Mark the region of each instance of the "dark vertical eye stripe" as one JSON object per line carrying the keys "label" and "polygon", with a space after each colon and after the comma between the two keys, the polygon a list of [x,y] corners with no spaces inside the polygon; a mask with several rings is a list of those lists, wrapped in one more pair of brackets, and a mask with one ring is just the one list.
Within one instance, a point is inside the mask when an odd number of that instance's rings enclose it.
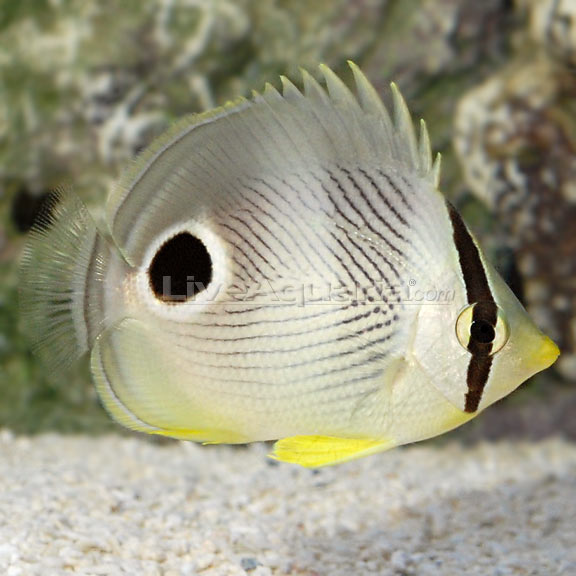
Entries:
{"label": "dark vertical eye stripe", "polygon": [[[466,288],[468,304],[476,304],[473,313],[473,322],[484,321],[495,327],[497,322],[497,306],[493,297],[479,251],[463,221],[454,207],[447,201],[447,206],[453,229],[453,235]],[[485,387],[489,377],[492,360],[492,343],[486,344],[470,340],[468,349],[472,355],[467,372],[467,392],[465,400],[465,411],[471,413],[477,411]]]}

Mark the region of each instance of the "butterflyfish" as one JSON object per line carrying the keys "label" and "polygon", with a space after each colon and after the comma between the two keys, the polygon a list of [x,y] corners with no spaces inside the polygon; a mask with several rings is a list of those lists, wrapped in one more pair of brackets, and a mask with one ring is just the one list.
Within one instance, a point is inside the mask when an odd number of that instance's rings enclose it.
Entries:
{"label": "butterflyfish", "polygon": [[282,76],[280,91],[268,84],[264,91],[181,121],[147,148],[111,191],[97,223],[82,201],[70,192],[56,194],[34,228],[23,254],[21,273],[21,312],[34,346],[51,371],[62,369],[84,354],[89,355],[92,376],[103,404],[116,421],[134,430],[204,443],[241,443],[276,440],[272,458],[312,467],[341,462],[436,436],[465,423],[555,361],[560,350],[536,326],[486,257],[460,215],[439,190],[440,158],[433,159],[425,122],[417,130],[397,86],[391,85],[391,106],[386,106],[360,69],[350,62],[355,84],[354,92],[328,67],[320,66],[323,83],[304,70],[301,89]]}

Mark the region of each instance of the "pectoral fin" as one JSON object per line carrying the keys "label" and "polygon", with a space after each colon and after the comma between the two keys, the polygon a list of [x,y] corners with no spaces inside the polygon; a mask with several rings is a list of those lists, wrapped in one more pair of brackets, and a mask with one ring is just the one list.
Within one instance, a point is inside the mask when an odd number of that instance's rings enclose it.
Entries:
{"label": "pectoral fin", "polygon": [[305,467],[320,467],[348,461],[381,451],[388,450],[396,445],[394,441],[383,439],[327,437],[329,436],[295,436],[282,439],[276,442],[270,457],[279,461],[298,464]]}

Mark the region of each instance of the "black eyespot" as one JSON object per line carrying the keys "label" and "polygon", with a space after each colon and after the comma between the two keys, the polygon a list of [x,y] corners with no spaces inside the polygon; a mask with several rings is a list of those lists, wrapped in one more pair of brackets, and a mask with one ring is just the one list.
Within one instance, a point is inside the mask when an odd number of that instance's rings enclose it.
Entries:
{"label": "black eyespot", "polygon": [[489,344],[493,342],[496,335],[494,327],[489,323],[485,321],[481,320],[473,321],[470,328],[470,335],[472,340],[479,343],[485,344]]}
{"label": "black eyespot", "polygon": [[166,241],[159,249],[152,260],[148,272],[150,286],[155,296],[162,301],[173,303],[184,302],[193,299],[195,295],[207,288],[212,279],[212,260],[205,246],[200,239],[187,232],[183,232],[176,235]]}

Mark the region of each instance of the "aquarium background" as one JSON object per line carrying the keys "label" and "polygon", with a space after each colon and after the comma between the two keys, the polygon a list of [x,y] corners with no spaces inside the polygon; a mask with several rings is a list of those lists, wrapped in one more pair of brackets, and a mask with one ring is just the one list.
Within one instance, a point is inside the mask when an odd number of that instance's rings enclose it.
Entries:
{"label": "aquarium background", "polygon": [[387,101],[390,81],[398,83],[416,120],[421,117],[427,120],[434,150],[443,156],[442,189],[460,209],[491,257],[542,328],[561,346],[563,354],[557,368],[537,377],[457,433],[464,441],[507,436],[537,438],[555,433],[576,438],[576,321],[573,316],[576,302],[576,3],[544,0],[485,0],[476,3],[463,0],[109,0],[94,2],[61,0],[3,0],[0,4],[0,426],[19,433],[119,431],[99,404],[84,363],[65,375],[49,376],[32,354],[19,326],[17,264],[27,231],[50,190],[71,187],[97,211],[113,181],[143,147],[182,115],[202,111],[263,87],[284,73],[299,85],[299,67],[313,71],[322,61],[350,80],[347,59],[357,62]]}

